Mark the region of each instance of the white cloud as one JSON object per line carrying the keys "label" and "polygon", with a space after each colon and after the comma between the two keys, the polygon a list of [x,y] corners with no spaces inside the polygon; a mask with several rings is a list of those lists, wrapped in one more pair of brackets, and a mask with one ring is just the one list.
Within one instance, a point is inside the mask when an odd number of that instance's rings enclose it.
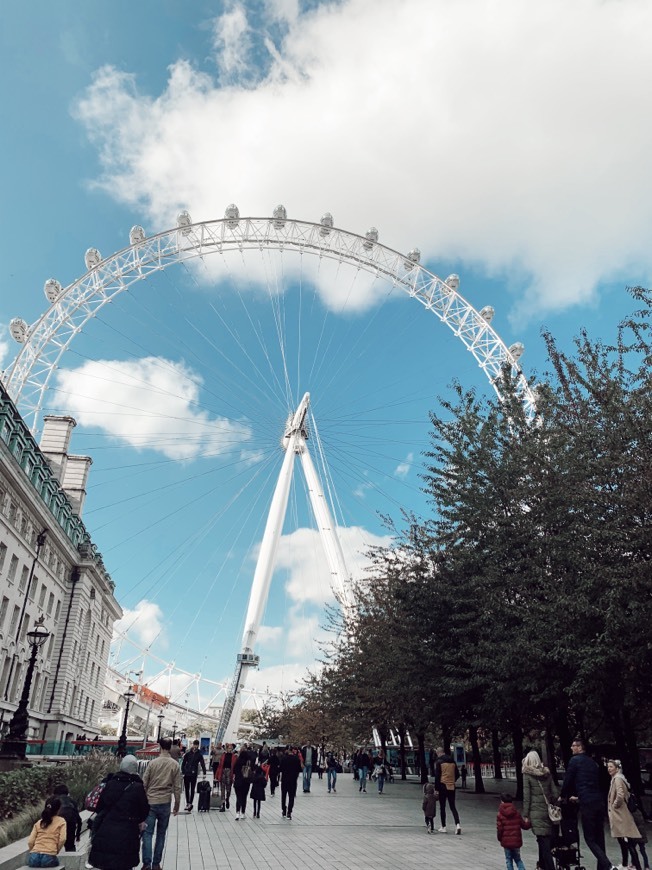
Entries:
{"label": "white cloud", "polygon": [[12,355],[12,349],[8,340],[4,338],[9,332],[8,326],[4,324],[0,324],[0,371],[4,371],[12,359],[16,355],[15,350]]}
{"label": "white cloud", "polygon": [[519,291],[518,311],[531,314],[589,299],[600,281],[613,278],[647,281],[652,275],[652,252],[648,240],[652,214],[652,179],[647,166],[652,145],[652,116],[644,111],[652,66],[648,35],[652,27],[651,3],[553,0],[536,5],[515,0],[451,2],[441,0],[350,0],[297,14],[294,2],[283,5],[284,39],[274,48],[265,33],[274,22],[251,16],[245,26],[244,7],[234,6],[219,20],[216,31],[223,47],[222,63],[234,72],[248,27],[256,27],[256,45],[268,44],[267,77],[255,85],[221,87],[182,60],[172,66],[167,89],[155,99],[139,94],[133,77],[108,67],[100,70],[75,111],[101,152],[104,188],[118,199],[145,210],[158,230],[172,224],[179,206],[188,206],[195,220],[212,218],[232,200],[239,204],[242,214],[267,214],[282,201],[291,216],[316,220],[325,209],[333,212],[337,224],[363,233],[373,223],[389,245],[405,251],[417,244],[427,258],[461,258],[507,280]]}
{"label": "white cloud", "polygon": [[138,603],[134,609],[124,609],[123,617],[114,624],[113,633],[114,640],[119,633],[126,633],[127,637],[135,644],[146,648],[156,639],[161,644],[163,628],[163,614],[159,605],[144,598]]}
{"label": "white cloud", "polygon": [[[320,605],[334,601],[329,567],[324,556],[324,550],[319,531],[307,528],[301,528],[280,538],[275,569],[290,572],[285,588],[291,600],[296,603],[308,602]],[[339,527],[337,532],[343,552],[346,566],[351,576],[355,579],[362,578],[369,563],[365,554],[370,547],[388,545],[391,540],[389,536],[377,536],[360,527]]]}
{"label": "white cloud", "polygon": [[135,448],[155,450],[172,459],[191,459],[202,453],[224,453],[238,450],[251,434],[245,425],[220,417],[211,417],[204,411],[198,411],[201,379],[183,364],[155,357],[149,357],[133,361],[90,360],[78,369],[58,371],[57,388],[61,402],[80,424],[100,428]]}
{"label": "white cloud", "polygon": [[213,45],[220,75],[222,81],[228,82],[235,78],[242,78],[247,71],[251,67],[248,56],[251,49],[251,40],[250,29],[245,8],[240,4],[235,4],[213,21]]}
{"label": "white cloud", "polygon": [[406,459],[397,466],[394,472],[395,476],[401,479],[405,479],[411,470],[412,468],[414,458],[414,454],[411,452],[407,455]]}
{"label": "white cloud", "polygon": [[283,636],[283,628],[280,626],[273,626],[261,625],[257,637],[257,645],[260,647],[268,647],[272,648],[278,646]]}

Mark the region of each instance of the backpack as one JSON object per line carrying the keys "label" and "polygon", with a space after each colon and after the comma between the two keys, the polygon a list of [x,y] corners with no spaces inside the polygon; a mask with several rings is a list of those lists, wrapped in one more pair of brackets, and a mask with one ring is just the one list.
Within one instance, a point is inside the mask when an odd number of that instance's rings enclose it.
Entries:
{"label": "backpack", "polygon": [[99,801],[101,795],[106,783],[102,781],[91,790],[86,797],[84,803],[85,809],[96,812]]}
{"label": "backpack", "polygon": [[636,795],[632,793],[630,793],[627,799],[627,807],[630,813],[632,814],[638,810],[638,801]]}

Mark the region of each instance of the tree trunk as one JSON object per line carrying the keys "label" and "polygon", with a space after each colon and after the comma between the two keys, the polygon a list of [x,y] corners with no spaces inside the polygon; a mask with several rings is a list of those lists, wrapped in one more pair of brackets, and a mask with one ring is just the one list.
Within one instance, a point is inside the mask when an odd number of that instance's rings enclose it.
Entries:
{"label": "tree trunk", "polygon": [[445,753],[449,753],[452,742],[452,732],[450,728],[446,723],[442,723],[442,746]]}
{"label": "tree trunk", "polygon": [[556,717],[556,726],[555,730],[559,737],[560,747],[560,752],[565,769],[572,755],[571,748],[571,743],[572,739],[569,726],[567,709],[564,709],[559,711]]}
{"label": "tree trunk", "polygon": [[497,729],[492,729],[491,735],[492,743],[494,774],[494,778],[501,781],[503,777],[502,772],[502,761],[500,747],[500,737]]}
{"label": "tree trunk", "polygon": [[515,798],[522,801],[523,795],[523,775],[522,771],[523,753],[523,731],[519,723],[514,725],[512,729],[512,736],[514,748],[514,757],[517,788]]}
{"label": "tree trunk", "polygon": [[401,780],[406,780],[407,776],[406,769],[406,761],[405,738],[406,729],[404,725],[402,725],[397,728],[400,740],[399,750],[399,754],[401,773]]}
{"label": "tree trunk", "polygon": [[485,790],[482,777],[481,760],[478,739],[477,726],[471,724],[468,729],[469,735],[469,741],[471,745],[475,785],[475,793],[480,794],[484,794]]}
{"label": "tree trunk", "polygon": [[638,795],[642,795],[644,790],[641,777],[641,764],[639,756],[636,733],[632,725],[630,713],[628,707],[623,706],[622,714],[625,740],[627,748],[627,753],[629,761],[629,780],[631,785],[632,791]]}
{"label": "tree trunk", "polygon": [[555,751],[554,734],[550,722],[546,721],[545,741],[546,753],[546,761],[555,784],[559,785],[559,776],[557,766]]}
{"label": "tree trunk", "polygon": [[425,748],[425,733],[420,731],[417,735],[418,743],[418,750],[420,774],[420,780],[422,784],[426,784],[428,781],[428,768],[426,763]]}

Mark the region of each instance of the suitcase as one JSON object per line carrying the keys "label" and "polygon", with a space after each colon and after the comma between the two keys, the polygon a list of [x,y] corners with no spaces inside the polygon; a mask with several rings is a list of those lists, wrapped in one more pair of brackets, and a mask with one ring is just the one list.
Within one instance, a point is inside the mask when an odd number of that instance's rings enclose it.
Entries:
{"label": "suitcase", "polygon": [[211,794],[212,789],[210,782],[203,780],[197,784],[198,804],[198,812],[210,812]]}

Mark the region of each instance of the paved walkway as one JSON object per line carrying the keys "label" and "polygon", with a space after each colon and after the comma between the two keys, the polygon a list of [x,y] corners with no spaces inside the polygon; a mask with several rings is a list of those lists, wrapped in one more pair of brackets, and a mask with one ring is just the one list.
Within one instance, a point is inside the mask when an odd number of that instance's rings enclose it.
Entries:
{"label": "paved walkway", "polygon": [[[337,794],[328,794],[326,780],[313,775],[311,792],[303,795],[300,781],[292,820],[282,819],[279,790],[262,804],[261,819],[253,819],[250,800],[245,821],[235,821],[235,794],[228,812],[193,813],[171,818],[163,864],[164,870],[231,868],[235,870],[262,870],[268,868],[307,870],[358,870],[362,868],[414,870],[466,868],[470,870],[493,870],[504,867],[503,853],[495,835],[495,819],[499,803],[498,793],[503,790],[513,791],[514,784],[485,780],[488,795],[476,795],[469,791],[457,790],[457,801],[462,827],[462,836],[455,836],[452,818],[448,819],[448,834],[427,835],[423,820],[421,786],[415,781],[386,783],[384,795],[378,796],[375,783],[369,783],[366,795],[360,792],[350,773],[338,776]],[[536,863],[536,844],[530,832],[524,832],[523,859],[527,870],[534,870]]]}

